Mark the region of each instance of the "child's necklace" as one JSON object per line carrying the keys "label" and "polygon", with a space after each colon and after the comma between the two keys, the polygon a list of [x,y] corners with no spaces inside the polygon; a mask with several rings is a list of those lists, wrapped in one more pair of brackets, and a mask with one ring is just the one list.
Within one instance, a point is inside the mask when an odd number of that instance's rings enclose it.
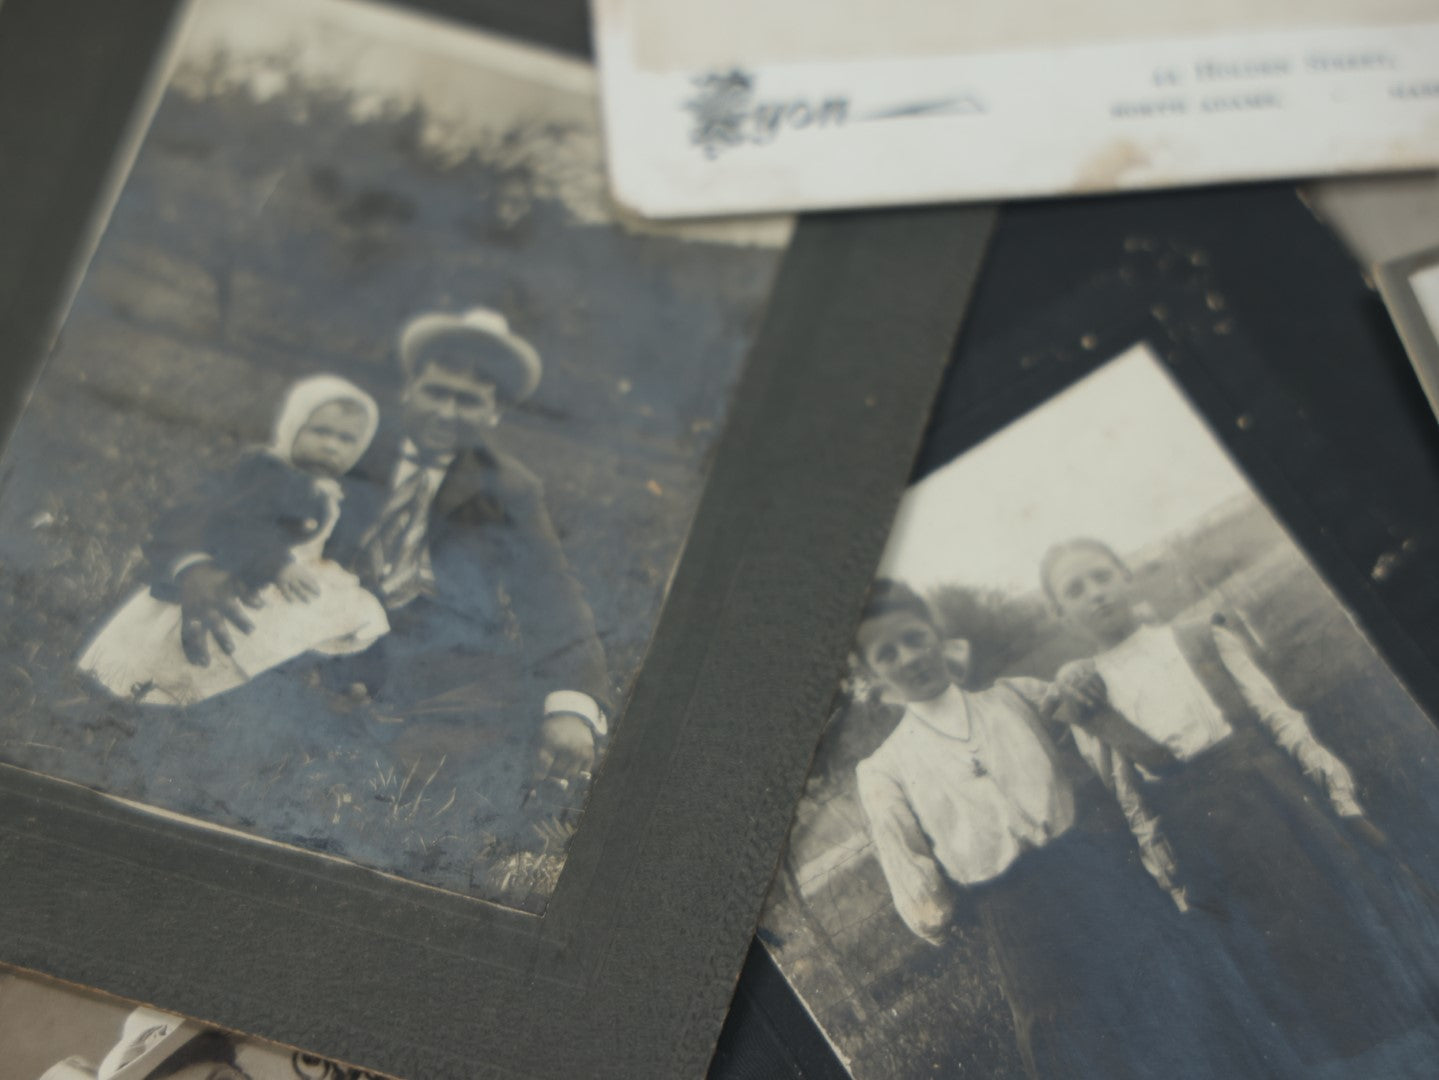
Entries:
{"label": "child's necklace", "polygon": [[921,714],[915,713],[925,725],[947,740],[965,745],[968,758],[968,770],[973,777],[980,778],[989,775],[989,771],[980,758],[978,748],[973,743],[976,730],[967,695],[960,691],[958,695],[964,723],[964,733],[960,734],[946,730]]}

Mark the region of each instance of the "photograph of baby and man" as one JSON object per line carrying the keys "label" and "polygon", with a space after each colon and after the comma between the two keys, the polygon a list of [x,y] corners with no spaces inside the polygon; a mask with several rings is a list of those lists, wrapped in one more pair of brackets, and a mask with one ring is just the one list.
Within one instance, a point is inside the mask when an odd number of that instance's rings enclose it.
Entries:
{"label": "photograph of baby and man", "polygon": [[184,6],[151,115],[33,394],[5,449],[0,494],[0,761],[150,807],[529,912],[543,911],[647,650],[788,231],[787,221],[661,228],[632,221],[607,201],[591,71],[580,63],[397,8],[351,0],[196,0]]}
{"label": "photograph of baby and man", "polygon": [[1020,1078],[1413,1078],[1432,1076],[1439,1031],[1439,735],[1207,427],[1153,351],[1140,343],[921,480],[908,491],[857,632],[850,675],[817,755],[762,922],[761,939],[855,1078],[975,1075]]}

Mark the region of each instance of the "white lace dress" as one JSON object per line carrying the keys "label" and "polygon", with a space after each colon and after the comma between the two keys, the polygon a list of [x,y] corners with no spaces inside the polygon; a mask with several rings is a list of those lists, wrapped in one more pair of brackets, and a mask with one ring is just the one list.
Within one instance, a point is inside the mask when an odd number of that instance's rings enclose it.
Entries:
{"label": "white lace dress", "polygon": [[308,652],[339,656],[362,651],[390,630],[382,603],[347,570],[323,556],[323,549],[339,517],[341,493],[336,481],[316,479],[314,484],[326,499],[326,520],[313,536],[290,550],[295,561],[315,578],[320,594],[306,602],[288,601],[272,583],[258,593],[259,608],[244,610],[254,627],[249,633],[233,632],[234,653],[227,655],[211,642],[209,665],[195,666],[185,656],[180,635],[181,613],[180,605],[156,599],[146,587],[127,599],[84,649],[77,665],[115,696],[148,704],[187,705],[236,688],[262,672]]}

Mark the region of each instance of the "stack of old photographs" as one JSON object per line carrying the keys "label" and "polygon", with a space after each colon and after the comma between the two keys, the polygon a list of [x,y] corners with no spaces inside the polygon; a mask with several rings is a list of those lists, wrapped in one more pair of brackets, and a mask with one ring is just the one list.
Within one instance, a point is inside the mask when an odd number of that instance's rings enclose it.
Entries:
{"label": "stack of old photographs", "polygon": [[[0,23],[0,332],[5,440],[0,475],[0,1080],[442,1077],[933,1077],[1422,1080],[1439,1059],[1439,571],[1439,437],[1404,352],[1434,351],[1436,260],[1361,251],[1339,199],[1277,185],[984,207],[659,221],[653,216],[984,196],[996,169],[1029,194],[1428,161],[1430,14],[1396,0],[1357,18],[1342,1],[1281,56],[1287,5],[1254,8],[1242,71],[1173,45],[1163,65],[1096,39],[1070,57],[1074,73],[1117,61],[1114,100],[1238,100],[1256,78],[1279,105],[1123,120],[1138,134],[1101,160],[1091,125],[1043,159],[993,156],[963,175],[914,169],[927,124],[997,142],[996,83],[930,92],[959,59],[939,34],[909,84],[867,66],[850,31],[775,38],[756,75],[710,56],[765,22],[706,26],[707,51],[670,53],[685,8],[604,1],[594,11],[607,92],[602,126],[582,4],[372,0],[158,0],[138,6],[5,0]],[[1347,126],[1342,139],[1265,143],[1275,121],[1310,111]],[[1033,60],[1034,42],[996,16],[990,36]],[[896,41],[937,16],[914,2]],[[875,169],[835,168],[860,151]]]}

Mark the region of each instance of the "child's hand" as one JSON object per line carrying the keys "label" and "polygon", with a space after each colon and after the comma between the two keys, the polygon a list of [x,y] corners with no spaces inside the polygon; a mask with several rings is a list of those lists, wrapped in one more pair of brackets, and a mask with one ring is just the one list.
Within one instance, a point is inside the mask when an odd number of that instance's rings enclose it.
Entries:
{"label": "child's hand", "polygon": [[312,599],[320,595],[320,587],[317,578],[311,573],[296,563],[290,562],[279,571],[274,582],[283,597],[293,603],[307,603]]}
{"label": "child's hand", "polygon": [[1107,688],[1092,659],[1082,659],[1067,663],[1057,672],[1053,686],[1060,696],[1087,710],[1098,708],[1108,702]]}

